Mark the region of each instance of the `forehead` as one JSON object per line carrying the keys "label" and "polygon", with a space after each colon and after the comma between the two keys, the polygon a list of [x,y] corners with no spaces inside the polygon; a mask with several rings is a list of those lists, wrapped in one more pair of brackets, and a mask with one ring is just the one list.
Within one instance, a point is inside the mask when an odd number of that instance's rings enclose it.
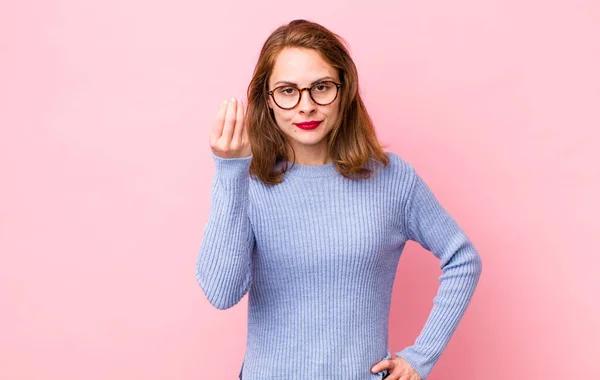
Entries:
{"label": "forehead", "polygon": [[276,59],[269,81],[272,84],[278,81],[287,81],[295,83],[301,86],[308,86],[316,79],[326,76],[330,76],[337,79],[338,78],[337,71],[334,67],[327,63],[316,50],[301,48],[286,48],[280,52]]}

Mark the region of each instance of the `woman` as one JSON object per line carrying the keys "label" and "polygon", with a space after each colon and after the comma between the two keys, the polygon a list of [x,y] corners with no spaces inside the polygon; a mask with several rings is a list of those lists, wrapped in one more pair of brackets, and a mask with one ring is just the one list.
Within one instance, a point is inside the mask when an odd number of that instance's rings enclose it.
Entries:
{"label": "woman", "polygon": [[[478,282],[483,264],[471,241],[441,205],[411,165],[394,153],[383,151],[359,93],[357,71],[342,38],[318,24],[298,19],[275,30],[264,44],[248,90],[248,107],[233,98],[221,104],[209,140],[215,165],[210,212],[198,257],[196,277],[208,300],[219,309],[231,308],[248,292],[248,330],[246,350],[239,376],[245,380],[365,380],[369,379],[426,380],[463,315]],[[433,309],[414,345],[392,354],[388,346],[388,321],[393,284],[400,255],[408,239],[418,242],[438,258],[443,271]]]}

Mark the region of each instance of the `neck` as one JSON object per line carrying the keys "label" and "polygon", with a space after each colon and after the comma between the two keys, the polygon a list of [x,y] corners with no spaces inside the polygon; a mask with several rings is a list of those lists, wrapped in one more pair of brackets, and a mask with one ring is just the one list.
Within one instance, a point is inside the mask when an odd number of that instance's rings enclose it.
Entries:
{"label": "neck", "polygon": [[[324,165],[333,162],[327,151],[327,147],[318,147],[310,147],[294,148],[295,156],[295,163],[302,165],[311,166]],[[294,158],[290,151],[288,155],[290,160]]]}

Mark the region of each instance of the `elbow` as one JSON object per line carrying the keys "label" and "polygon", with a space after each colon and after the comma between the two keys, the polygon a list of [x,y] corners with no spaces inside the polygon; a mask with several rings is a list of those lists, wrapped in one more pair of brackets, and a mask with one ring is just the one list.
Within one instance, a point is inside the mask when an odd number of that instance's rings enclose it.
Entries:
{"label": "elbow", "polygon": [[469,262],[469,266],[470,270],[469,271],[473,277],[475,277],[478,282],[482,272],[482,259],[480,255],[477,251],[473,249],[471,257]]}
{"label": "elbow", "polygon": [[471,240],[467,239],[466,243],[463,245],[462,249],[466,254],[464,260],[466,265],[468,265],[470,273],[478,278],[481,274],[482,270],[482,260],[481,256]]}
{"label": "elbow", "polygon": [[241,292],[233,286],[223,287],[213,283],[206,283],[201,276],[197,274],[196,277],[198,283],[209,303],[214,307],[220,310],[226,310],[234,306],[239,303],[247,291],[247,287]]}
{"label": "elbow", "polygon": [[222,310],[226,310],[236,305],[241,299],[234,302],[228,302],[228,300],[220,299],[212,299],[207,297],[211,305],[217,309]]}
{"label": "elbow", "polygon": [[211,305],[217,309],[222,310],[226,310],[232,307],[238,303],[242,298],[237,299],[222,293],[216,292],[218,291],[211,290],[204,286],[200,280],[197,280],[207,300]]}
{"label": "elbow", "polygon": [[478,277],[481,275],[482,271],[482,259],[480,255],[478,254],[477,254],[474,260],[475,272]]}

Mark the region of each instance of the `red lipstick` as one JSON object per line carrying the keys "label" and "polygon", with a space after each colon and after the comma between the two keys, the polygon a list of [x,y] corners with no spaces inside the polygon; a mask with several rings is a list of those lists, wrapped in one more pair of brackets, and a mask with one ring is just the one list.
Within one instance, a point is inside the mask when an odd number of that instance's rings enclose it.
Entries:
{"label": "red lipstick", "polygon": [[320,125],[321,121],[307,121],[309,122],[296,123],[294,124],[298,127],[304,130],[309,130],[317,128]]}

